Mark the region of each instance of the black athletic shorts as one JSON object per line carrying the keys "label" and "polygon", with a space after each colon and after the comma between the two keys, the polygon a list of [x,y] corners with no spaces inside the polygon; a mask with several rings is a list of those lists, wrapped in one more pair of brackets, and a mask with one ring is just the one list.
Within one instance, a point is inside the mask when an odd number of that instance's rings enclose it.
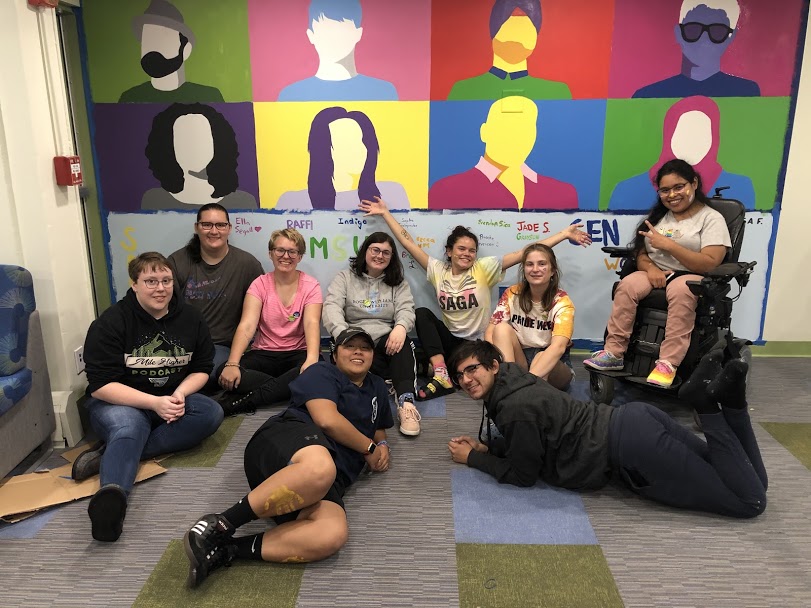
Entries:
{"label": "black athletic shorts", "polygon": [[[272,475],[290,464],[290,459],[299,450],[310,445],[320,445],[333,452],[322,430],[311,422],[306,422],[291,414],[285,412],[270,419],[251,439],[246,447],[244,459],[244,469],[250,488],[254,489]],[[322,499],[337,504],[345,510],[345,506],[342,498],[349,484],[343,474],[338,470],[334,483]],[[301,510],[273,517],[274,521],[278,524],[296,520]]]}

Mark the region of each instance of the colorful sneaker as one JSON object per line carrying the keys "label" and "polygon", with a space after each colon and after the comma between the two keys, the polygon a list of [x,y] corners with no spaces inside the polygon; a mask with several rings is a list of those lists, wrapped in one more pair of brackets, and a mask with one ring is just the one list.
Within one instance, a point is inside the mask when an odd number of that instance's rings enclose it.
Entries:
{"label": "colorful sneaker", "polygon": [[676,368],[665,360],[657,360],[655,368],[652,371],[647,378],[647,383],[665,388],[669,388],[672,384],[675,378]]}
{"label": "colorful sneaker", "polygon": [[456,390],[449,382],[447,383],[442,379],[435,376],[424,386],[419,389],[415,397],[417,401],[427,401],[442,396],[453,394]]}
{"label": "colorful sneaker", "polygon": [[408,402],[406,402],[397,408],[399,424],[400,422],[399,430],[402,434],[410,436],[416,436],[420,434],[421,430],[420,424],[421,416],[419,412],[415,406]]}
{"label": "colorful sneaker", "polygon": [[231,542],[231,538],[236,529],[220,514],[210,514],[204,516],[189,529],[184,536],[184,546],[190,565],[187,583],[189,587],[196,587],[215,569],[224,565],[230,565],[236,554],[236,548]]}
{"label": "colorful sneaker", "polygon": [[598,370],[607,371],[621,371],[624,367],[624,359],[617,357],[605,350],[599,350],[592,354],[591,358],[584,360],[584,365]]}

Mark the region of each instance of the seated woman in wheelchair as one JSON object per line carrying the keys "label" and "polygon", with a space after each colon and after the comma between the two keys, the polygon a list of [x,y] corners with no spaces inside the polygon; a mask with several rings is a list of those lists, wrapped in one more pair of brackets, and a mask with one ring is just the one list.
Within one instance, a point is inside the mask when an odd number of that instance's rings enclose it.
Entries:
{"label": "seated woman in wheelchair", "polygon": [[595,352],[584,364],[598,370],[622,370],[638,304],[655,288],[665,288],[668,305],[665,334],[654,369],[646,379],[649,384],[667,388],[672,384],[678,367],[687,353],[696,315],[697,296],[690,291],[687,281],[697,280],[720,264],[731,244],[728,228],[722,215],[711,208],[702,189],[701,178],[689,163],[678,158],[664,164],[657,173],[658,199],[647,217],[639,226],[633,244],[637,270],[621,280],[615,292],[612,311],[607,324],[607,335],[603,350]]}
{"label": "seated woman in wheelchair", "polygon": [[556,257],[551,248],[541,243],[534,243],[524,248],[519,273],[519,282],[504,291],[491,318],[489,326],[485,333],[485,339],[497,347],[503,354],[504,361],[517,363],[520,368],[548,381],[555,388],[566,390],[573,379],[574,373],[568,360],[568,352],[573,332],[575,308],[568,294],[560,288],[560,272]]}

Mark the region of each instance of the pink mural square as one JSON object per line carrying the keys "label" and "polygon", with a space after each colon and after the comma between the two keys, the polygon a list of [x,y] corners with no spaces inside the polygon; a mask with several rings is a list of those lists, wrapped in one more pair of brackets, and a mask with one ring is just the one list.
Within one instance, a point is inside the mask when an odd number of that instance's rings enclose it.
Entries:
{"label": "pink mural square", "polygon": [[[428,100],[430,87],[430,37],[431,17],[430,0],[361,0],[362,18],[362,36],[355,48],[355,60],[358,74],[381,81],[386,91],[393,93],[396,89],[396,97],[388,96],[362,95],[356,99]],[[306,33],[310,26],[308,15],[310,1],[269,2],[265,0],[248,0],[253,101],[278,101],[280,93],[288,86],[312,78],[319,68],[319,58]],[[288,96],[286,100],[293,101],[316,100],[306,96]],[[348,99],[339,94],[333,99],[322,99],[338,101]],[[342,0],[332,6],[353,4]]]}
{"label": "pink mural square", "polygon": [[[615,12],[609,90],[609,98],[631,98],[639,89],[680,74],[682,62],[682,51],[676,39],[682,0],[615,0]],[[734,37],[721,57],[721,72],[756,83],[762,96],[789,96],[794,76],[800,25],[802,21],[803,0],[738,0],[740,13]],[[735,4],[735,0],[708,0],[699,3],[687,1],[687,5],[705,4],[712,9]]]}

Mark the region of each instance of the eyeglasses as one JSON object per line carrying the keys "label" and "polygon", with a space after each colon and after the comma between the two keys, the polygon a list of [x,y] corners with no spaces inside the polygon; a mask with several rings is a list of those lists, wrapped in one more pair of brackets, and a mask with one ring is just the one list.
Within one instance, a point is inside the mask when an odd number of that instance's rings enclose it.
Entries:
{"label": "eyeglasses", "polygon": [[206,231],[211,231],[215,226],[219,231],[226,230],[230,226],[231,226],[230,222],[215,222],[217,223],[209,222],[197,222],[197,225],[202,229]]}
{"label": "eyeglasses", "polygon": [[384,258],[390,258],[392,255],[392,250],[385,250],[378,247],[373,246],[368,249],[373,256],[381,256]]}
{"label": "eyeglasses", "polygon": [[702,34],[706,31],[711,42],[715,44],[720,44],[727,40],[732,34],[734,30],[725,24],[721,23],[704,24],[696,22],[680,23],[681,34],[684,41],[691,43],[696,42],[701,38]]}
{"label": "eyeglasses", "polygon": [[160,284],[166,289],[170,288],[173,284],[173,278],[165,278],[160,280],[152,278],[147,279],[142,279],[141,281],[147,288],[151,289],[155,289]]}
{"label": "eyeglasses", "polygon": [[671,193],[676,194],[681,194],[688,185],[688,183],[680,183],[682,184],[677,184],[669,188],[660,188],[657,190],[658,194],[661,198],[667,198]]}
{"label": "eyeglasses", "polygon": [[458,386],[460,384],[463,377],[469,377],[483,364],[477,363],[466,367],[458,373],[454,374],[453,379]]}
{"label": "eyeglasses", "polygon": [[286,256],[292,259],[299,257],[301,254],[297,249],[272,248],[271,250],[277,257],[282,258]]}

